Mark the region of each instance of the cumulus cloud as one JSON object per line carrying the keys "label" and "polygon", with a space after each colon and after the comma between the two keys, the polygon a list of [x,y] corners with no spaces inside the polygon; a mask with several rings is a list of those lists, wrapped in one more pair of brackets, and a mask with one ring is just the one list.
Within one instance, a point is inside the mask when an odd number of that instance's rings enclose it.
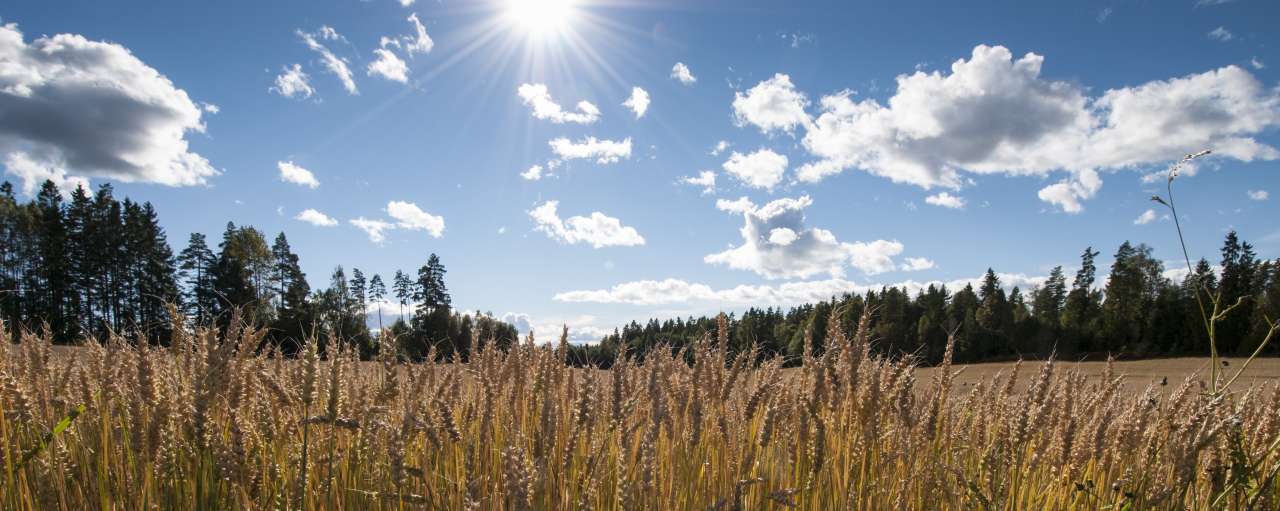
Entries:
{"label": "cumulus cloud", "polygon": [[616,163],[622,159],[629,159],[632,151],[631,137],[628,137],[621,141],[615,141],[590,137],[574,142],[564,137],[559,137],[548,142],[552,150],[561,160],[586,159],[593,159],[600,164]]}
{"label": "cumulus cloud", "polygon": [[799,180],[812,183],[850,168],[925,188],[940,187],[958,190],[966,181],[962,173],[1042,176],[1065,170],[1073,177],[1041,190],[1040,197],[1056,205],[1082,210],[1080,201],[1092,196],[1101,182],[1093,170],[1135,168],[1166,162],[1180,155],[1211,147],[1218,156],[1247,161],[1280,157],[1275,148],[1256,141],[1253,136],[1280,123],[1280,92],[1264,87],[1256,78],[1237,66],[1105,91],[1101,96],[1090,97],[1082,84],[1041,78],[1042,57],[1031,52],[1016,60],[1006,47],[976,46],[970,58],[954,61],[949,73],[920,71],[897,77],[897,91],[884,105],[872,99],[858,101],[847,91],[823,97],[818,103],[819,114],[805,134],[802,146],[818,160],[796,169]]}
{"label": "cumulus cloud", "polygon": [[686,176],[681,178],[679,183],[697,186],[703,187],[702,194],[707,195],[711,194],[715,192],[716,178],[715,172],[710,170],[699,171],[698,176]]}
{"label": "cumulus cloud", "polygon": [[325,227],[331,227],[336,226],[338,222],[334,219],[313,208],[309,208],[302,211],[294,217],[297,220],[305,222],[316,226]]}
{"label": "cumulus cloud", "polygon": [[1234,37],[1234,34],[1223,26],[1219,26],[1206,35],[1211,39],[1223,42],[1231,41]]}
{"label": "cumulus cloud", "polygon": [[681,62],[677,62],[673,67],[670,76],[685,85],[692,85],[698,80],[692,73],[688,66]]}
{"label": "cumulus cloud", "polygon": [[925,202],[932,205],[953,209],[963,209],[967,202],[961,197],[953,195],[947,192],[941,192],[926,197]]}
{"label": "cumulus cloud", "polygon": [[64,196],[69,197],[76,188],[81,187],[90,190],[89,181],[83,177],[67,175],[65,169],[49,166],[33,160],[28,154],[21,152],[13,152],[6,155],[4,162],[6,173],[17,177],[21,182],[20,187],[24,196],[34,196],[40,186],[46,181],[52,181]]}
{"label": "cumulus cloud", "polygon": [[1145,225],[1154,221],[1157,219],[1157,213],[1152,209],[1148,209],[1132,222],[1136,225]]}
{"label": "cumulus cloud", "polygon": [[350,94],[354,95],[358,94],[358,89],[354,81],[353,74],[349,67],[346,59],[337,56],[323,44],[319,40],[346,40],[331,27],[323,26],[315,33],[307,33],[299,29],[295,31],[308,48],[320,55],[322,63],[326,69],[340,80],[345,90]]}
{"label": "cumulus cloud", "polygon": [[809,103],[804,94],[796,90],[788,75],[779,73],[749,89],[746,94],[735,92],[735,98],[732,104],[736,123],[740,126],[750,124],[757,127],[765,134],[778,130],[793,134],[795,128],[807,125],[811,121],[805,110]]}
{"label": "cumulus cloud", "polygon": [[[943,286],[952,291],[960,289],[966,285],[981,286],[982,276],[977,277],[944,281],[939,280],[921,281],[909,280],[893,283],[862,284],[839,278],[823,280],[788,282],[775,285],[741,285],[731,288],[715,289],[707,285],[671,278],[660,280],[645,280],[620,283],[607,289],[566,291],[554,295],[553,299],[560,302],[650,305],[701,303],[724,306],[758,306],[762,305],[785,306],[816,302],[849,293],[863,294],[869,291],[879,291],[885,287],[901,288],[913,295],[925,290],[929,285]],[[1007,288],[1019,286],[1025,289],[1042,284],[1047,280],[1044,276],[998,273],[1001,285]]]}
{"label": "cumulus cloud", "polygon": [[931,269],[937,265],[931,260],[926,258],[916,257],[907,257],[904,262],[900,267],[900,271],[919,271]]}
{"label": "cumulus cloud", "polygon": [[725,140],[719,140],[709,153],[709,154],[713,156],[718,156],[721,154],[731,146],[731,143]]}
{"label": "cumulus cloud", "polygon": [[416,204],[402,201],[391,201],[387,204],[386,211],[389,216],[396,221],[395,227],[410,230],[418,230],[425,231],[434,238],[440,238],[443,234],[445,227],[444,219],[440,216],[430,214],[419,208]]}
{"label": "cumulus cloud", "polygon": [[770,243],[781,246],[785,246],[789,245],[796,240],[798,236],[795,231],[785,227],[771,229],[768,239]]}
{"label": "cumulus cloud", "polygon": [[350,224],[366,232],[371,242],[376,243],[382,243],[385,239],[385,231],[391,230],[395,228],[394,224],[381,220],[367,219],[363,216],[355,219],[349,220]]}
{"label": "cumulus cloud", "polygon": [[576,112],[565,111],[560,105],[553,100],[546,85],[540,83],[536,84],[524,83],[516,90],[523,103],[532,109],[531,113],[536,119],[547,120],[559,124],[567,123],[590,124],[600,119],[600,110],[593,104],[584,100],[578,103]]}
{"label": "cumulus cloud", "polygon": [[634,228],[622,225],[619,219],[607,216],[600,212],[594,212],[587,216],[575,216],[562,220],[557,213],[558,201],[550,200],[528,212],[535,222],[537,230],[545,233],[548,237],[561,243],[569,244],[586,243],[597,249],[610,246],[636,246],[645,244],[645,240]]}
{"label": "cumulus cloud", "polygon": [[410,15],[407,19],[413,27],[414,31],[412,35],[403,37],[405,51],[411,56],[417,53],[428,53],[433,49],[434,43],[427,33],[425,28],[415,13]]}
{"label": "cumulus cloud", "polygon": [[1264,201],[1268,200],[1269,196],[1269,192],[1265,190],[1248,190],[1247,195],[1250,200],[1259,201]]}
{"label": "cumulus cloud", "polygon": [[643,89],[639,87],[633,87],[631,95],[622,105],[632,110],[638,119],[644,116],[649,106],[650,102],[649,94]]}
{"label": "cumulus cloud", "polygon": [[530,314],[509,312],[499,317],[502,321],[512,324],[522,336],[533,332],[536,343],[545,344],[558,342],[563,331],[567,328],[568,332],[568,342],[576,344],[593,343],[612,333],[613,329],[596,325],[596,317],[589,315],[583,315],[561,320],[549,319],[535,320]]}
{"label": "cumulus cloud", "polygon": [[781,182],[788,164],[787,157],[767,149],[761,149],[752,153],[744,155],[735,151],[723,165],[724,170],[745,184],[752,187],[772,190],[774,186]]}
{"label": "cumulus cloud", "polygon": [[79,175],[80,179],[97,177],[125,182],[142,182],[178,186],[201,185],[220,173],[202,156],[190,151],[186,134],[205,132],[201,108],[163,74],[141,61],[126,48],[118,44],[91,40],[75,34],[44,36],[27,43],[16,24],[0,25],[0,148],[9,174],[30,175],[32,169],[17,168],[26,162],[55,176]]}
{"label": "cumulus cloud", "polygon": [[520,174],[521,177],[526,180],[538,180],[542,178],[544,169],[543,166],[535,164],[525,171]]}
{"label": "cumulus cloud", "polygon": [[289,98],[305,99],[310,97],[315,93],[310,83],[310,77],[301,68],[300,64],[294,64],[284,67],[282,73],[275,78],[275,85],[268,90]]}
{"label": "cumulus cloud", "polygon": [[380,76],[388,80],[404,83],[408,82],[408,67],[405,61],[401,59],[386,47],[374,49],[374,54],[378,57],[367,66],[367,74],[371,76]]}
{"label": "cumulus cloud", "polygon": [[838,241],[830,231],[805,227],[803,210],[813,203],[808,196],[778,199],[758,208],[744,197],[735,201],[717,200],[717,209],[743,214],[744,224],[740,231],[744,243],[725,251],[705,256],[703,261],[710,264],[722,264],[731,268],[751,271],[769,279],[788,278],[807,278],[816,274],[827,273],[834,277],[844,276],[845,267],[852,266],[869,275],[893,271],[896,267],[892,259],[903,251],[903,245],[896,241],[877,240],[870,242],[847,243]]}
{"label": "cumulus cloud", "polygon": [[723,211],[739,214],[744,214],[749,213],[755,210],[755,204],[744,196],[734,200],[718,199],[716,203],[716,208]]}
{"label": "cumulus cloud", "polygon": [[1060,207],[1064,212],[1074,214],[1083,211],[1082,201],[1092,198],[1102,186],[1102,182],[1097,172],[1090,169],[1085,169],[1078,172],[1073,176],[1043,188],[1038,192],[1038,196],[1041,200]]}
{"label": "cumulus cloud", "polygon": [[315,178],[313,173],[307,169],[297,165],[291,161],[279,161],[277,164],[281,181],[296,184],[314,189],[320,185],[319,181]]}

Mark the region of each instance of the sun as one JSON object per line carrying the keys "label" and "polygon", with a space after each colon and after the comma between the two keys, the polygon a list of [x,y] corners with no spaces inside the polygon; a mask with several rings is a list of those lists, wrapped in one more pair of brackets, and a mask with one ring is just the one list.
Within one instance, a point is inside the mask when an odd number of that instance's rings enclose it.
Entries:
{"label": "sun", "polygon": [[507,0],[505,12],[507,20],[514,25],[523,29],[531,36],[538,37],[554,34],[562,31],[568,28],[576,15],[575,0]]}

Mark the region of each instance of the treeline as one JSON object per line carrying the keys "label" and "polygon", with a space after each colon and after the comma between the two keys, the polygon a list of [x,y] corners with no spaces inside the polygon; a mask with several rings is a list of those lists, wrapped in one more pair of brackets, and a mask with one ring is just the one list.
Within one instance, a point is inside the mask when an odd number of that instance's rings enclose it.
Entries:
{"label": "treeline", "polygon": [[470,315],[453,311],[444,278],[446,269],[434,253],[414,276],[397,270],[389,289],[380,275],[368,276],[353,267],[349,277],[341,265],[334,270],[327,289],[312,290],[284,233],[278,234],[270,244],[258,228],[228,224],[214,250],[203,233],[193,233],[181,253],[172,252],[152,204],[115,199],[113,188],[105,183],[93,194],[78,186],[66,202],[56,184],[47,180],[32,202],[18,203],[9,182],[0,185],[0,318],[8,325],[31,329],[46,328],[57,342],[67,343],[89,336],[101,337],[113,332],[137,340],[168,340],[175,321],[167,306],[176,304],[191,325],[228,325],[233,314],[269,329],[265,340],[289,353],[304,339],[339,339],[357,344],[365,355],[379,349],[375,335],[367,326],[367,310],[375,305],[382,326],[382,305],[396,298],[401,312],[385,330],[395,333],[398,352],[417,359],[430,352],[440,357],[467,356],[475,339],[493,339],[505,344],[519,338],[515,327],[485,314]]}
{"label": "treeline", "polygon": [[[738,351],[759,349],[759,357],[783,356],[797,359],[803,352],[805,332],[811,332],[814,350],[822,352],[832,312],[846,332],[852,331],[864,310],[871,307],[872,340],[879,354],[912,355],[924,364],[937,364],[943,357],[949,332],[957,334],[956,362],[1048,357],[1051,353],[1063,358],[1118,356],[1143,357],[1208,354],[1209,346],[1196,297],[1197,291],[1208,307],[1208,293],[1220,293],[1225,304],[1241,303],[1216,326],[1218,347],[1223,354],[1248,356],[1264,339],[1269,319],[1280,318],[1280,261],[1258,260],[1250,243],[1242,242],[1234,231],[1227,234],[1221,252],[1220,277],[1204,258],[1179,283],[1165,277],[1163,263],[1153,257],[1151,247],[1124,242],[1116,251],[1107,281],[1097,289],[1096,251],[1089,247],[1082,255],[1080,268],[1069,283],[1061,267],[1054,268],[1044,284],[1025,291],[1015,287],[1006,293],[996,273],[989,269],[977,290],[971,284],[955,291],[934,284],[912,296],[908,290],[892,287],[791,308],[755,308],[728,317],[731,349]],[[598,345],[572,347],[572,358],[579,364],[611,365],[624,349],[629,357],[641,356],[658,346],[682,347],[717,329],[715,316],[661,321],[633,322],[605,337]],[[1266,351],[1276,354],[1274,343]]]}

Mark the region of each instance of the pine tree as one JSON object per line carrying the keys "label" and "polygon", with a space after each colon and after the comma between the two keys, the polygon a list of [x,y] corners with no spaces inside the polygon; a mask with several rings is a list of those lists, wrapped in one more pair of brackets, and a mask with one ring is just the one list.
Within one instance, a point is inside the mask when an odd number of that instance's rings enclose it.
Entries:
{"label": "pine tree", "polygon": [[233,223],[228,222],[220,247],[214,274],[214,286],[223,310],[236,307],[242,308],[247,317],[263,321],[270,320],[269,298],[272,293],[267,284],[270,278],[271,252],[260,232],[252,227],[237,228]]}
{"label": "pine tree", "polygon": [[271,247],[272,265],[272,282],[276,286],[278,317],[293,317],[303,308],[310,292],[310,287],[306,280],[306,274],[300,269],[299,258],[293,251],[283,231],[275,239]]}
{"label": "pine tree", "polygon": [[1259,292],[1257,275],[1259,264],[1250,244],[1239,240],[1236,232],[1232,230],[1226,236],[1222,250],[1222,275],[1219,290],[1224,308],[1237,303],[1241,304],[1226,314],[1216,326],[1216,338],[1219,351],[1225,353],[1243,352],[1241,346],[1249,329],[1250,313],[1254,307],[1253,298]]}
{"label": "pine tree", "polygon": [[1101,308],[1101,294],[1092,288],[1096,278],[1096,268],[1094,261],[1099,252],[1087,247],[1081,257],[1081,267],[1077,272],[1070,291],[1067,295],[1062,314],[1062,325],[1067,342],[1059,347],[1065,350],[1068,355],[1080,351],[1093,350],[1093,327]]}
{"label": "pine tree", "polygon": [[187,247],[178,255],[178,267],[186,281],[183,302],[188,313],[198,325],[206,325],[219,306],[213,284],[212,270],[216,262],[216,257],[207,244],[205,235],[200,233],[191,233]]}
{"label": "pine tree", "polygon": [[386,287],[380,275],[376,274],[369,280],[369,298],[376,305],[378,313],[379,329],[379,336],[383,330],[382,311],[382,303],[384,303],[387,291]]}
{"label": "pine tree", "polygon": [[137,250],[130,254],[135,260],[137,295],[138,324],[143,328],[142,333],[152,339],[167,339],[170,322],[166,306],[170,304],[179,304],[180,296],[176,279],[176,262],[164,231],[159,224],[158,215],[150,202],[143,204],[137,211],[134,228],[137,232],[133,236],[138,242]]}
{"label": "pine tree", "polygon": [[367,309],[368,295],[368,282],[363,273],[357,268],[353,267],[352,272],[352,276],[350,280],[350,289],[353,300],[358,305],[358,309],[362,315]]}
{"label": "pine tree", "polygon": [[399,302],[400,308],[400,322],[405,322],[405,313],[404,315],[405,305],[414,297],[414,283],[402,270],[397,270],[394,276],[393,281],[394,292]]}
{"label": "pine tree", "polygon": [[1032,307],[1035,318],[1041,323],[1055,329],[1059,327],[1063,308],[1066,300],[1066,289],[1065,278],[1061,266],[1056,266],[1051,271],[1049,276],[1044,285],[1033,292]]}
{"label": "pine tree", "polygon": [[64,222],[61,193],[51,180],[46,180],[36,199],[40,222],[39,279],[43,292],[37,303],[38,316],[46,320],[55,338],[60,341],[67,341],[67,297],[70,286],[67,259],[67,235]]}

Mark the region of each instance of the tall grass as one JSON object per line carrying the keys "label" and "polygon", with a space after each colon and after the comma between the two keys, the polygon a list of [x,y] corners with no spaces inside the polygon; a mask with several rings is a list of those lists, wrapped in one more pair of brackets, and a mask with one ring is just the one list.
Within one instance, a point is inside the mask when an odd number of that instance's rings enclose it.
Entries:
{"label": "tall grass", "polygon": [[[1123,392],[1123,376],[1108,372],[1097,382],[1047,363],[1025,389],[1015,385],[1020,365],[961,394],[954,388],[950,354],[931,382],[917,382],[911,362],[872,355],[867,316],[854,332],[845,333],[831,320],[829,349],[816,356],[808,349],[801,368],[783,370],[775,359],[753,368],[752,353],[730,354],[723,329],[682,353],[660,352],[641,363],[625,361],[605,371],[565,366],[565,348],[526,341],[505,352],[480,347],[468,363],[404,364],[390,358],[360,363],[353,352],[335,350],[323,358],[311,345],[298,360],[253,353],[263,332],[239,325],[222,337],[208,329],[176,334],[168,348],[132,346],[117,338],[87,344],[71,355],[55,354],[47,337],[29,333],[0,352],[0,430],[4,475],[0,504],[5,509],[965,509],[1274,509],[1280,499],[1276,474],[1280,467],[1280,394],[1275,387],[1216,394],[1192,379],[1165,388],[1156,384],[1137,394]],[[68,420],[67,412],[83,405],[83,413]]]}

